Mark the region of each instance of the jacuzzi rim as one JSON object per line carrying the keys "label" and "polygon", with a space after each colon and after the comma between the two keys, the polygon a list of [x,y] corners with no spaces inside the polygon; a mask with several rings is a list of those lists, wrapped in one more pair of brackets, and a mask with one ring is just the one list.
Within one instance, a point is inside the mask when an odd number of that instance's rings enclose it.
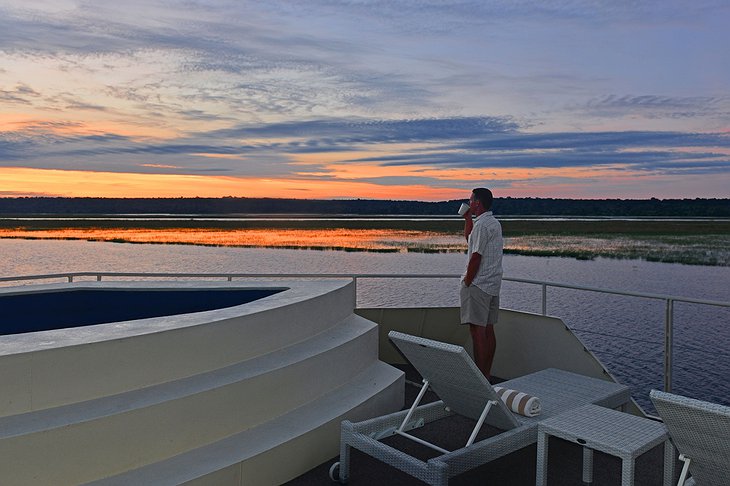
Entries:
{"label": "jacuzzi rim", "polygon": [[6,335],[0,336],[0,356],[18,354],[121,339],[191,327],[260,313],[296,304],[353,284],[351,279],[327,279],[310,280],[285,280],[267,281],[259,279],[228,281],[125,281],[93,282],[87,281],[6,287],[0,288],[0,296],[76,290],[137,290],[229,290],[233,289],[248,290],[283,290],[267,297],[234,306],[197,312],[106,323],[86,326]]}

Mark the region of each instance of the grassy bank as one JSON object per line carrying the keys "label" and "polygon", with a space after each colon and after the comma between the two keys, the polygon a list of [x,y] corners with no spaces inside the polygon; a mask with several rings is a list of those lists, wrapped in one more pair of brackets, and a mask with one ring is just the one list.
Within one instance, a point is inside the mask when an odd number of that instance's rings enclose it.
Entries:
{"label": "grassy bank", "polygon": [[[426,220],[389,219],[304,219],[300,220],[282,219],[266,220],[262,219],[202,221],[190,218],[177,221],[159,218],[144,220],[96,219],[68,220],[50,218],[27,220],[0,219],[0,238],[63,239],[133,243],[178,244],[222,246],[387,252],[464,252],[465,244],[462,234],[464,222],[459,219],[430,221]],[[555,256],[588,259],[599,257],[632,259],[702,265],[730,266],[730,221],[696,220],[673,221],[569,220],[502,220],[506,253],[539,256]]]}
{"label": "grassy bank", "polygon": [[637,259],[660,262],[718,266],[730,266],[730,235],[655,235],[651,236],[633,235],[612,235],[599,234],[582,236],[558,235],[531,235],[506,238],[505,245],[505,253],[539,256],[558,256],[589,260],[599,257],[625,259]]}

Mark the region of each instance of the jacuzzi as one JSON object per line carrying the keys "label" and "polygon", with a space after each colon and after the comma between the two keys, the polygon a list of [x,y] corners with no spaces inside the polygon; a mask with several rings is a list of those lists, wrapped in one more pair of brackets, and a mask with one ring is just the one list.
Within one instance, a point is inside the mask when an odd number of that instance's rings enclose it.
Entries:
{"label": "jacuzzi", "polygon": [[[352,280],[255,280],[226,282],[196,281],[152,282],[80,282],[0,288],[1,328],[13,333],[0,336],[0,465],[4,484],[74,484],[97,481],[101,484],[159,484],[179,484],[193,480],[214,484],[238,484],[242,475],[252,484],[279,484],[338,453],[338,423],[345,418],[358,419],[399,409],[403,402],[403,373],[379,361],[377,325],[354,314],[355,294]],[[309,451],[306,462],[285,457],[301,447]]]}
{"label": "jacuzzi", "polygon": [[281,292],[287,289],[235,288],[186,289],[166,288],[133,288],[103,287],[99,288],[66,288],[55,290],[13,293],[0,296],[0,314],[2,318],[0,325],[0,335],[43,331],[158,317],[207,311],[242,305]]}

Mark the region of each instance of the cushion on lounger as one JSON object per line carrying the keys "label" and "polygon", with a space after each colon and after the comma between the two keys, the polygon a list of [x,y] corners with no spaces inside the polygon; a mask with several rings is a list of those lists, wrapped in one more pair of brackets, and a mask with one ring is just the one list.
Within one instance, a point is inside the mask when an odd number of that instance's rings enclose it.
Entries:
{"label": "cushion on lounger", "polygon": [[497,394],[509,409],[513,412],[524,416],[531,417],[539,415],[541,411],[541,406],[539,398],[514,390],[497,386],[493,386],[493,387]]}

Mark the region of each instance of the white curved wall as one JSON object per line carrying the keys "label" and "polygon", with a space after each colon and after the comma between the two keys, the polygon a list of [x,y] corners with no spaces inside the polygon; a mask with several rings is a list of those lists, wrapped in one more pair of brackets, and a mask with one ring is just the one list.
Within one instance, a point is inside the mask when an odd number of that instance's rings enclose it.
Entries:
{"label": "white curved wall", "polygon": [[[377,325],[353,314],[355,295],[350,280],[321,281],[140,283],[136,282],[97,282],[5,289],[1,292],[47,291],[62,288],[288,288],[283,292],[238,306],[204,312],[0,337],[0,465],[4,484],[74,484],[98,480],[110,484],[142,484],[148,480],[167,485],[218,478],[233,469],[250,478],[254,463],[270,463],[272,484],[289,479],[337,453],[340,435],[317,432],[337,425],[342,418],[358,419],[399,409],[403,403],[403,373],[378,361]],[[289,443],[318,450],[317,463],[297,464],[276,455],[290,449]],[[255,445],[250,442],[255,433],[261,436]],[[184,466],[175,463],[184,456]],[[235,447],[223,447],[233,440]],[[214,450],[218,459],[210,460]]]}

